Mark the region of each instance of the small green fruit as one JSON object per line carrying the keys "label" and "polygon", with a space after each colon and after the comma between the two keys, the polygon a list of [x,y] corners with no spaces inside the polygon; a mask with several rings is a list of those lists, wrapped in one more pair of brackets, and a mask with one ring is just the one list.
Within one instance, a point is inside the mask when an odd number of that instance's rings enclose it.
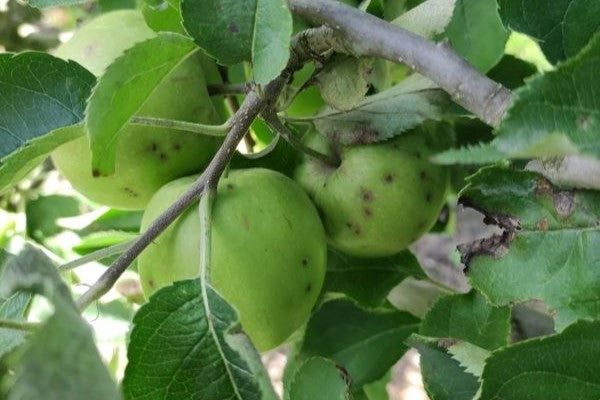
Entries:
{"label": "small green fruit", "polygon": [[[296,170],[295,178],[311,196],[321,214],[330,244],[346,254],[361,257],[381,257],[393,255],[401,251],[432,227],[444,202],[448,181],[448,175],[444,168],[434,165],[427,161],[428,151],[424,136],[412,133],[384,143],[352,146],[341,149],[340,154],[341,164],[335,168],[306,157]],[[327,151],[327,147],[320,135],[312,137],[312,146]]]}
{"label": "small green fruit", "polygon": [[[326,244],[325,233],[316,210],[308,197],[294,181],[277,172],[265,169],[246,169],[232,172],[220,182],[212,213],[211,280],[213,285],[239,312],[242,326],[261,352],[278,346],[306,321],[317,299],[324,279],[326,264]],[[200,259],[199,249],[200,233],[198,206],[192,206],[141,254],[137,262],[144,292],[147,297],[160,288],[173,282],[198,276]],[[187,177],[171,182],[159,190],[151,200],[145,212],[142,223],[142,231],[192,184],[195,178]]]}
{"label": "small green fruit", "polygon": [[[52,158],[58,170],[70,181],[74,188],[93,201],[116,208],[129,209],[142,209],[158,189],[171,180],[200,171],[208,164],[219,143],[217,139],[187,132],[145,126],[127,125],[118,139],[115,174],[107,177],[94,177],[91,168],[91,154],[89,148],[89,141],[82,127],[82,137],[65,144],[54,151]],[[156,34],[147,27],[141,14],[132,10],[124,10],[104,14],[93,20],[76,32],[71,40],[57,49],[56,55],[63,58],[75,60],[97,75],[101,75],[107,66],[135,43],[151,38]],[[208,94],[199,55],[192,55],[171,72],[158,86],[136,115],[209,123],[217,123],[219,118]]]}

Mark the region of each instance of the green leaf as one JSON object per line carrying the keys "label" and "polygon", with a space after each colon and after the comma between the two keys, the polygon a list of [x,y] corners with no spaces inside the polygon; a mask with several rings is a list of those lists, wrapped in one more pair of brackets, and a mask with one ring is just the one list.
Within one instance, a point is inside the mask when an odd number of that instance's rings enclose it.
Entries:
{"label": "green leaf", "polygon": [[366,94],[369,88],[369,76],[371,72],[373,64],[373,59],[348,57],[341,56],[327,65],[315,78],[321,95],[328,105],[340,111],[346,111],[350,110],[359,104]]}
{"label": "green leaf", "polygon": [[600,277],[596,268],[600,261],[597,250],[600,242],[600,192],[580,190],[574,191],[556,189],[545,179],[533,173],[499,168],[488,168],[471,177],[469,186],[462,192],[462,200],[483,212],[492,220],[509,229],[508,233],[468,244],[461,249],[469,267],[469,278],[472,286],[479,290],[495,305],[505,305],[523,300],[538,299],[556,311],[556,322],[558,331],[579,318],[600,318],[599,301],[596,294],[600,291]]}
{"label": "green leaf", "polygon": [[457,0],[452,19],[446,30],[446,34],[455,50],[478,69],[485,72],[495,65],[503,55],[506,42],[508,38],[508,33],[504,27],[498,13],[498,6],[496,0]]}
{"label": "green leaf", "polygon": [[114,173],[117,142],[119,138],[119,134],[134,114],[141,108],[164,78],[195,50],[192,40],[179,34],[162,32],[155,37],[136,44],[110,65],[98,81],[89,100],[86,112],[86,126],[90,138],[92,154],[92,167],[95,175],[107,176]]}
{"label": "green leaf", "polygon": [[58,218],[70,217],[80,215],[81,211],[79,201],[73,197],[60,195],[51,195],[47,196],[41,196],[36,199],[28,201],[26,205],[27,231],[27,235],[39,242],[42,243],[44,239],[54,235],[64,230],[57,223]]}
{"label": "green leaf", "polygon": [[286,0],[247,0],[243,2],[236,0],[182,0],[181,7],[184,26],[189,34],[193,37],[197,44],[220,63],[227,65],[232,65],[244,61],[252,61],[254,68],[254,80],[259,84],[264,84],[275,78],[285,67],[289,58],[289,50],[293,26],[291,13]]}
{"label": "green leaf", "polygon": [[185,399],[189,398],[217,400],[242,399],[246,400],[272,399],[276,398],[260,359],[241,330],[236,311],[216,292],[208,286],[204,297],[209,303],[204,303],[199,280],[187,280],[161,289],[135,314],[128,352],[128,364],[123,382],[123,390],[128,399]]}
{"label": "green leaf", "polygon": [[349,256],[330,248],[327,259],[327,272],[322,292],[335,292],[342,293],[356,300],[363,307],[377,307],[382,305],[391,290],[404,279],[410,276],[420,279],[426,279],[425,274],[416,258],[407,250],[393,256],[373,259],[363,259]]}
{"label": "green leaf", "polygon": [[79,231],[79,235],[86,235],[95,232],[106,231],[139,232],[143,213],[143,211],[129,211],[113,209],[109,209],[89,224]]}
{"label": "green leaf", "polygon": [[454,294],[440,298],[427,313],[421,325],[420,334],[425,336],[441,338],[451,338],[463,340],[481,347],[491,350],[506,345],[510,332],[510,320],[511,312],[510,307],[495,307],[488,303],[482,295],[475,291],[465,294]]}
{"label": "green leaf", "polygon": [[[26,316],[32,297],[30,293],[22,292],[16,292],[7,297],[0,297],[0,319],[9,320],[22,321],[26,321]],[[25,336],[23,332],[7,329],[0,328],[0,359],[2,359],[5,355],[24,342]],[[6,262],[14,256],[0,249],[0,281],[4,281],[3,273]]]}
{"label": "green leaf", "polygon": [[47,154],[60,145],[78,136],[73,129],[58,130],[60,128],[76,124],[83,119],[85,104],[96,78],[77,63],[64,61],[45,53],[25,52],[20,54],[0,53],[0,192],[17,182],[41,162]]}
{"label": "green leaf", "polygon": [[426,313],[437,299],[449,293],[449,291],[444,289],[438,285],[433,283],[429,278],[420,280],[409,277],[393,288],[388,297],[388,300],[396,309],[406,311],[420,318],[424,317]]}
{"label": "green leaf", "polygon": [[70,5],[79,4],[92,1],[90,0],[25,0],[25,3],[33,7],[40,8],[46,8],[62,6]]}
{"label": "green leaf", "polygon": [[395,86],[387,90],[366,98],[352,110],[343,112],[327,107],[311,119],[319,131],[329,137],[332,141],[343,144],[372,143],[382,141],[400,135],[405,131],[414,127],[427,119],[439,120],[448,103],[448,97],[443,93],[430,81],[417,75],[413,75]]}
{"label": "green leaf", "polygon": [[153,30],[157,32],[165,31],[169,32],[173,32],[185,35],[186,33],[182,25],[180,6],[180,0],[164,0],[157,4],[151,4],[153,1],[144,1],[142,8],[142,12],[147,25]]}
{"label": "green leaf", "polygon": [[392,24],[396,25],[426,38],[430,39],[434,39],[436,35],[442,33],[451,21],[457,0],[428,0],[411,9],[392,21]]}
{"label": "green leaf", "polygon": [[303,342],[298,356],[300,360],[314,356],[319,356],[329,358],[346,370],[351,378],[353,390],[359,388],[363,385],[381,378],[401,357],[408,348],[403,344],[407,337],[418,329],[419,320],[408,313],[388,309],[366,310],[358,307],[352,300],[343,298],[329,301],[323,304],[310,319],[307,325]]}
{"label": "green leaf", "polygon": [[600,321],[580,321],[566,328],[561,334],[539,339],[534,339],[516,344],[495,352],[487,361],[483,374],[483,380],[481,400],[501,399],[506,400],[551,400],[597,400],[600,396],[600,378],[597,367],[600,356]]}
{"label": "green leaf", "polygon": [[500,14],[504,22],[509,28],[526,34],[538,41],[543,51],[550,62],[555,63],[577,54],[600,28],[600,3],[595,0],[499,0]]}
{"label": "green leaf", "polygon": [[525,83],[525,79],[537,73],[537,68],[535,65],[514,56],[506,54],[503,57],[497,65],[489,71],[487,75],[493,80],[512,90],[524,85]]}
{"label": "green leaf", "polygon": [[74,246],[73,249],[76,253],[83,255],[88,254],[101,249],[132,240],[140,236],[139,234],[134,232],[110,231],[102,231],[100,232],[95,232],[81,238],[81,242]]}
{"label": "green leaf", "polygon": [[392,370],[390,370],[384,377],[379,380],[369,384],[363,386],[363,390],[367,400],[389,400],[388,392],[386,387],[390,382],[392,378]]}
{"label": "green leaf", "polygon": [[600,33],[598,33],[587,47],[578,56],[563,63],[556,69],[528,80],[527,84],[515,91],[513,103],[498,129],[496,139],[486,145],[457,150],[453,150],[437,155],[434,160],[441,163],[459,163],[492,162],[508,158],[543,158],[580,153],[600,158],[600,142],[598,138],[600,127],[600,82],[595,76],[600,68]]}
{"label": "green leaf", "polygon": [[8,400],[79,400],[84,392],[86,399],[95,400],[118,399],[122,398],[103,363],[94,344],[91,329],[80,316],[76,306],[71,297],[69,289],[60,279],[55,266],[45,254],[31,246],[27,246],[17,255],[7,262],[0,286],[1,295],[6,296],[20,290],[46,296],[54,305],[54,314],[50,317],[33,333],[9,362],[14,374],[5,377],[3,388],[9,388],[4,398]]}
{"label": "green leaf", "polygon": [[423,382],[426,392],[432,400],[472,400],[480,386],[476,376],[470,373],[466,372],[457,360],[453,359],[446,349],[435,340],[426,338],[416,335],[412,335],[407,342],[411,346],[417,349],[420,354],[420,363]]}
{"label": "green leaf", "polygon": [[286,400],[313,400],[317,399],[338,400],[347,400],[349,389],[347,384],[334,362],[325,358],[315,357],[307,360],[299,367],[286,391]]}

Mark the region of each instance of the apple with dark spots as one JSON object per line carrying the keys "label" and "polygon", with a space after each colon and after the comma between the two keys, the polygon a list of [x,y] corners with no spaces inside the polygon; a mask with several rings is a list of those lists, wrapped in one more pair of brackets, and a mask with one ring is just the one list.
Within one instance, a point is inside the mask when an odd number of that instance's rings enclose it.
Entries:
{"label": "apple with dark spots", "polygon": [[[220,143],[220,139],[170,129],[135,125],[127,125],[119,136],[116,154],[116,169],[114,174],[106,177],[97,176],[91,169],[91,157],[89,141],[82,126],[81,137],[65,144],[54,151],[52,157],[55,166],[77,191],[95,202],[121,209],[143,209],[153,194],[166,183],[174,179],[201,171],[207,165]],[[108,65],[134,44],[157,35],[145,25],[141,12],[130,10],[122,10],[104,14],[92,20],[76,32],[71,40],[60,46],[55,53],[58,57],[77,61],[99,77]],[[177,66],[158,86],[136,115],[208,123],[217,123],[221,120],[207,92],[200,54],[194,54]]]}
{"label": "apple with dark spots", "polygon": [[[446,169],[428,162],[430,152],[426,136],[415,131],[383,143],[343,147],[337,150],[341,162],[339,166],[329,166],[306,156],[295,172],[295,178],[315,202],[323,220],[329,243],[337,249],[349,255],[368,258],[390,256],[401,251],[431,228],[435,222],[444,203],[449,179]],[[308,145],[323,152],[332,151],[331,147],[321,135],[315,134],[309,140]]]}
{"label": "apple with dark spots", "polygon": [[[211,283],[239,312],[242,327],[261,352],[278,346],[306,321],[317,299],[324,280],[326,265],[326,240],[324,230],[316,209],[304,191],[291,179],[280,173],[270,170],[257,168],[233,171],[221,180],[213,206],[211,232]],[[138,268],[144,293],[148,297],[160,288],[179,280],[190,279],[199,275],[200,253],[200,223],[198,205],[191,207],[183,214],[141,254],[138,260]],[[196,177],[185,177],[167,184],[155,194],[144,213],[142,231],[186,190],[194,181]]]}

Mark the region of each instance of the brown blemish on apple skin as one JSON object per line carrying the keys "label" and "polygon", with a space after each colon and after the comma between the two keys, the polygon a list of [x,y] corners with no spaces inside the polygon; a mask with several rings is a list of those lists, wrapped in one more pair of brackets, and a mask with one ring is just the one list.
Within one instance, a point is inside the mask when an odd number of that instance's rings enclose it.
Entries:
{"label": "brown blemish on apple skin", "polygon": [[164,161],[168,159],[168,157],[166,153],[162,153],[159,155],[160,159]]}
{"label": "brown blemish on apple skin", "polygon": [[433,199],[433,194],[431,192],[427,192],[426,195],[426,202],[430,203]]}
{"label": "brown blemish on apple skin", "polygon": [[92,176],[95,178],[100,177],[100,171],[98,169],[94,169],[92,172]]}
{"label": "brown blemish on apple skin", "polygon": [[361,229],[359,225],[349,221],[347,223],[346,221],[346,226],[353,231],[356,235],[360,235],[361,233]]}
{"label": "brown blemish on apple skin", "polygon": [[373,213],[371,209],[372,208],[367,207],[366,206],[363,210],[364,215],[368,218],[370,218],[371,217]]}
{"label": "brown blemish on apple skin", "polygon": [[152,152],[156,152],[158,149],[158,147],[156,143],[152,143],[150,147],[150,148]]}
{"label": "brown blemish on apple skin", "polygon": [[173,146],[174,150],[176,151],[180,151],[181,149],[181,145],[179,143],[175,143]]}
{"label": "brown blemish on apple skin", "polygon": [[312,290],[312,286],[310,283],[306,285],[305,290],[307,293],[311,291]]}
{"label": "brown blemish on apple skin", "polygon": [[292,223],[288,217],[284,215],[284,218],[287,224],[291,231],[292,229],[293,231],[293,227]]}
{"label": "brown blemish on apple skin", "polygon": [[136,191],[128,187],[124,187],[123,189],[129,196],[134,197],[138,197],[139,195]]}
{"label": "brown blemish on apple skin", "polygon": [[154,287],[155,286],[155,282],[152,280],[150,280],[149,279],[148,284],[150,287]]}
{"label": "brown blemish on apple skin", "polygon": [[361,196],[362,200],[366,202],[371,202],[373,199],[373,195],[371,191],[365,189],[365,190],[362,191]]}
{"label": "brown blemish on apple skin", "polygon": [[386,173],[384,176],[384,180],[386,183],[390,183],[393,182],[394,178],[393,174],[391,173]]}
{"label": "brown blemish on apple skin", "polygon": [[303,258],[301,262],[303,267],[305,267],[305,269],[308,265],[308,260],[305,258]]}
{"label": "brown blemish on apple skin", "polygon": [[234,185],[230,183],[227,183],[226,186],[227,189],[232,190],[234,187]]}

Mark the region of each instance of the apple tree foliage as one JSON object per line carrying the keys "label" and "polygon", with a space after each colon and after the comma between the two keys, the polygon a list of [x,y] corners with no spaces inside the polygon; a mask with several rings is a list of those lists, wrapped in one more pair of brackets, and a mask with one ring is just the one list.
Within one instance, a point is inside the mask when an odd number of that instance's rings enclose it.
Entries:
{"label": "apple tree foliage", "polygon": [[[0,16],[0,52],[0,294],[0,398],[11,400],[63,399],[332,400],[384,400],[391,369],[411,347],[419,352],[424,388],[432,400],[590,400],[600,398],[600,4],[599,0],[414,0],[314,1],[315,13],[299,12],[312,4],[305,0],[148,0],[131,1],[27,0],[17,6],[10,0]],[[386,256],[365,258],[329,246],[324,284],[308,320],[287,340],[288,357],[281,395],[275,390],[255,346],[241,328],[238,312],[205,276],[168,285],[146,300],[139,289],[136,261],[105,297],[81,302],[87,260],[98,270],[91,283],[139,239],[143,211],[103,208],[75,193],[46,193],[43,188],[52,168],[46,157],[63,144],[88,135],[90,164],[81,173],[114,175],[118,139],[126,125],[138,123],[188,130],[188,135],[223,135],[245,122],[250,127],[243,153],[230,146],[227,168],[268,167],[291,177],[304,156],[303,138],[317,132],[334,148],[384,145],[409,132],[435,138],[435,152],[426,155],[450,176],[445,209],[432,230],[433,234],[453,234],[456,203],[479,211],[496,233],[459,245],[452,258],[469,283],[468,291],[451,289],[433,280],[410,249]],[[142,15],[151,35],[123,52],[99,75],[52,54],[58,40],[19,40],[8,12],[36,25],[42,13],[59,10],[84,19],[120,8],[133,8]],[[467,82],[448,94],[443,75],[427,76],[426,62],[446,63],[444,57],[412,63],[389,59],[385,50],[398,37],[378,37],[379,51],[366,50],[368,39],[390,25],[406,30],[460,59],[459,64],[448,62],[448,77],[469,63],[476,75],[490,77],[498,91],[510,89],[510,102],[493,127],[461,101],[481,88]],[[205,73],[212,104],[226,117],[219,126],[140,117],[139,110],[176,66],[195,54],[214,67]],[[341,28],[327,9],[358,9],[366,34],[350,46],[334,34]],[[201,229],[210,228],[210,203],[201,202],[199,216]],[[420,190],[418,180],[402,188],[408,193]],[[259,111],[247,120],[246,101]],[[320,14],[328,29],[307,15]],[[113,355],[106,356],[107,337],[118,331],[108,343]],[[119,41],[120,37],[106,36],[99,41]],[[334,206],[345,196],[327,200]]]}

